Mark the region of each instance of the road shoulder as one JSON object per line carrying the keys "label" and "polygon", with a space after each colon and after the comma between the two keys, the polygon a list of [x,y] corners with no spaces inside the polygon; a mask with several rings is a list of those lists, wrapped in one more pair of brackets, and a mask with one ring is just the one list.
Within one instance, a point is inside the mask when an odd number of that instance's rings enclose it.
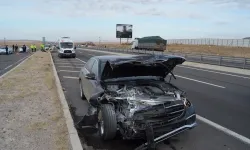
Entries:
{"label": "road shoulder", "polygon": [[5,76],[0,79],[0,127],[2,131],[1,136],[0,149],[6,149],[4,150],[15,149],[23,150],[34,149],[61,150],[70,148],[69,139],[69,135],[63,114],[63,110],[58,97],[54,80],[51,59],[49,53],[37,52]]}

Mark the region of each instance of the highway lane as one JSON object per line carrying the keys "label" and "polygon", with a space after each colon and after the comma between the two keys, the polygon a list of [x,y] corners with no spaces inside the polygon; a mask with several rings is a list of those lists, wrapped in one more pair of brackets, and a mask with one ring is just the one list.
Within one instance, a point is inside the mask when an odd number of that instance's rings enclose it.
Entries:
{"label": "highway lane", "polygon": [[176,74],[201,81],[218,85],[225,87],[226,88],[221,88],[210,86],[196,82],[184,79],[178,78],[175,82],[173,79],[173,83],[187,92],[190,99],[194,104],[198,113],[202,116],[225,127],[249,138],[250,138],[250,131],[248,128],[250,125],[250,78],[248,79],[240,77],[236,77],[203,71],[195,70],[195,71],[189,68],[177,67],[174,72]]}
{"label": "highway lane", "polygon": [[29,53],[18,53],[18,54],[2,55],[0,55],[0,76],[2,75],[17,65],[23,60],[31,54]]}
{"label": "highway lane", "polygon": [[[200,121],[198,121],[198,126],[194,129],[177,137],[176,139],[172,139],[165,142],[159,145],[158,149],[196,149],[212,149],[216,150],[229,149],[249,149],[250,147],[244,144],[240,141],[212,127],[211,126]],[[80,99],[80,95],[78,81],[78,72],[83,64],[91,57],[97,55],[102,55],[105,53],[100,53],[84,51],[78,51],[77,54],[77,59],[58,59],[56,55],[57,54],[53,54],[53,59],[55,63],[59,76],[61,82],[65,92],[66,98],[71,105],[76,108],[75,115],[77,117],[86,114],[88,106],[87,102]],[[135,146],[139,144],[139,141],[125,141],[118,139],[114,141],[110,142],[102,142],[97,135],[85,137],[89,145],[94,145],[95,148],[104,149],[122,149],[126,150],[135,148]],[[196,85],[203,91],[218,90],[218,88],[212,86],[206,85],[199,85],[193,82],[178,78],[181,84],[181,87],[185,85],[187,89],[191,89],[188,91],[188,95],[195,105],[198,113],[200,113],[202,109],[210,110],[210,112],[203,112],[209,114],[213,111],[213,106],[201,104],[204,100],[204,96],[200,93],[201,100],[198,100],[195,93],[190,86]],[[213,118],[216,116],[221,116],[220,118],[226,117],[228,115],[222,116],[219,114],[214,114]],[[193,93],[195,101],[193,100],[192,93]],[[237,124],[235,121],[233,125]],[[175,84],[179,84],[178,82]]]}

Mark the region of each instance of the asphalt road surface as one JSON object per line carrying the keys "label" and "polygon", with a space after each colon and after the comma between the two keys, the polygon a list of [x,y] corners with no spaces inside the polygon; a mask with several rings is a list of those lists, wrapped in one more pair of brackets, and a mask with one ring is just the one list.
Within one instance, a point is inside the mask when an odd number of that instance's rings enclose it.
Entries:
{"label": "asphalt road surface", "polygon": [[23,60],[29,56],[30,56],[30,53],[19,53],[15,54],[5,55],[0,55],[0,76],[2,75],[17,65]]}
{"label": "asphalt road surface", "polygon": [[[216,71],[185,66],[181,66],[175,68],[174,73],[176,74],[177,80],[172,79],[171,82],[186,91],[190,100],[195,106],[198,115],[239,134],[247,138],[250,138],[250,88],[250,77],[235,74]],[[222,131],[215,128],[213,124],[204,122],[198,119],[197,121],[198,125],[197,127],[178,136],[162,143],[157,146],[157,150],[237,150],[249,150],[250,146],[239,140],[240,136],[236,135],[232,136]],[[80,69],[90,57],[101,55],[105,55],[102,53],[77,49],[77,59],[68,58],[62,59],[58,58],[56,53],[53,53],[53,58],[67,100],[71,106],[75,108],[75,114],[76,120],[80,117],[85,115],[88,107],[88,103],[80,98],[80,93],[79,88],[78,77]],[[84,136],[89,146],[92,146],[97,149],[120,150],[131,150],[140,144],[141,141],[126,141],[119,139],[109,142],[104,142],[99,139],[98,134],[93,134],[95,135]]]}

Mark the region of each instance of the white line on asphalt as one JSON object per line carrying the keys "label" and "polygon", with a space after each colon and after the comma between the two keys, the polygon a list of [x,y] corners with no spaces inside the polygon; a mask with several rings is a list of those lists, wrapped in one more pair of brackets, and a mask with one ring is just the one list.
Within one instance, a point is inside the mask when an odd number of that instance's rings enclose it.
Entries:
{"label": "white line on asphalt", "polygon": [[87,54],[87,55],[94,56],[96,55],[91,54]]}
{"label": "white line on asphalt", "polygon": [[70,64],[75,65],[85,65],[83,64],[79,64],[67,63],[54,63],[57,64],[68,64],[72,65]]}
{"label": "white line on asphalt", "polygon": [[14,65],[10,65],[7,67],[3,69],[5,70],[13,66]]}
{"label": "white line on asphalt", "polygon": [[69,68],[81,68],[83,67],[79,67],[69,66],[58,66],[56,67]]}
{"label": "white line on asphalt", "polygon": [[205,118],[198,115],[196,115],[197,119],[209,125],[210,125],[215,128],[233,137],[238,139],[243,142],[250,145],[250,139],[248,139],[248,138],[241,135],[233,131],[231,131],[231,130],[224,127],[209,120]]}
{"label": "white line on asphalt", "polygon": [[86,62],[78,58],[75,58],[78,60],[84,63],[86,63]]}
{"label": "white line on asphalt", "polygon": [[225,88],[225,87],[218,85],[206,82],[193,79],[181,76],[177,75],[174,75],[177,77],[189,80],[201,83],[213,86],[221,88]]}
{"label": "white line on asphalt", "polygon": [[183,66],[178,66],[176,67],[181,67],[191,69],[204,71],[209,72],[220,74],[231,76],[237,77],[241,78],[250,79],[250,77],[241,76],[232,74],[219,72],[215,71],[213,71],[202,69],[195,68],[191,67]]}
{"label": "white line on asphalt", "polygon": [[67,76],[63,76],[63,78],[75,79],[79,79],[79,77],[75,77]]}
{"label": "white line on asphalt", "polygon": [[77,71],[67,70],[59,70],[59,72],[79,72],[81,71]]}
{"label": "white line on asphalt", "polygon": [[72,62],[76,63],[80,61],[75,60],[73,61],[61,61],[55,60],[54,63],[67,63]]}

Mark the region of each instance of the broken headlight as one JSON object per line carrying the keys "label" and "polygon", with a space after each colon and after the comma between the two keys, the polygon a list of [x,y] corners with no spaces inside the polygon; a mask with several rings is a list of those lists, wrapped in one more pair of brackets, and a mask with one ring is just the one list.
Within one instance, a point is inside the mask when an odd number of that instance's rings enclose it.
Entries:
{"label": "broken headlight", "polygon": [[183,97],[184,104],[186,107],[190,107],[191,105],[191,103],[188,99],[184,98]]}

